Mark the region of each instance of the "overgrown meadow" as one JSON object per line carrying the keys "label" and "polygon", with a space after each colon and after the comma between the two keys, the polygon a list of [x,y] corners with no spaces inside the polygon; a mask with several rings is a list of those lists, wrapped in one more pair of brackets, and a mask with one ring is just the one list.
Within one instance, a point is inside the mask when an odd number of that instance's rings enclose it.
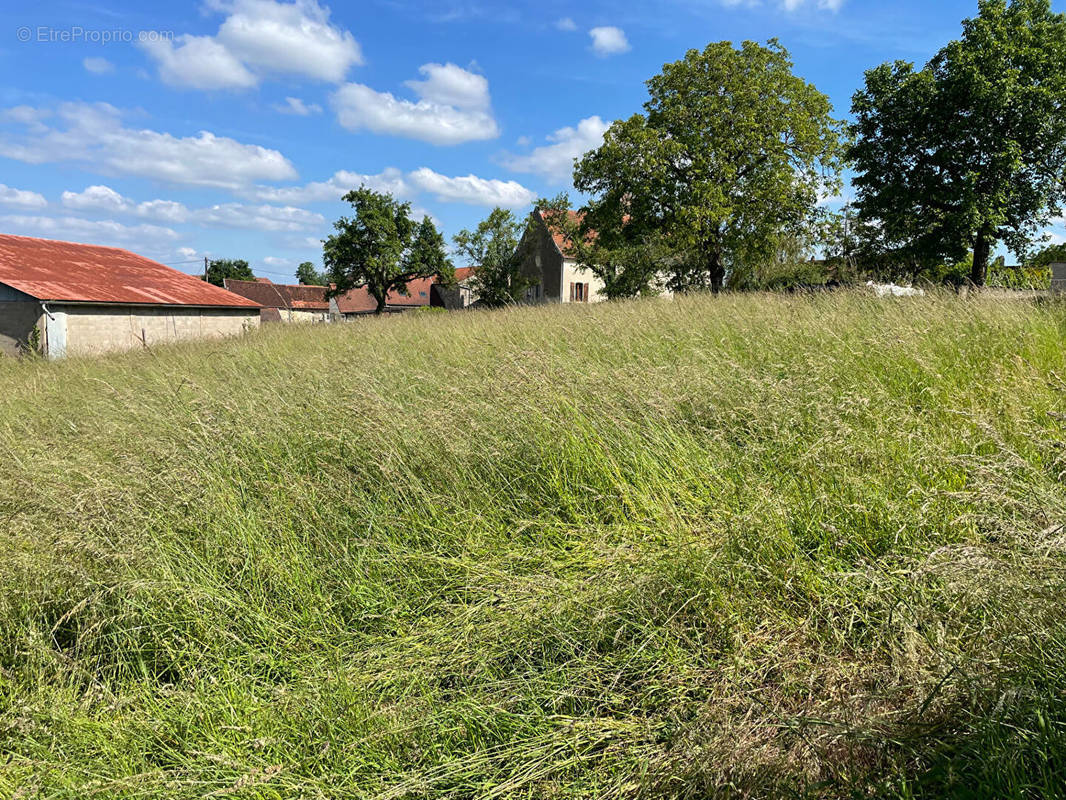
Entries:
{"label": "overgrown meadow", "polygon": [[0,796],[24,798],[360,798],[1054,797],[1066,782],[1066,305],[942,296],[883,300],[842,292],[812,298],[747,295],[386,318],[328,327],[275,327],[243,338],[91,360],[0,363]]}

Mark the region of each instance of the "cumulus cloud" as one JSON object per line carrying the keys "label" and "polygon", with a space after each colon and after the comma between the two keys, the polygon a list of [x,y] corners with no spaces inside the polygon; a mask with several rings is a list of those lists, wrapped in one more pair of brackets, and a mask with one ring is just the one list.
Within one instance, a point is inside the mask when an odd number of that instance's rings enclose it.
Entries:
{"label": "cumulus cloud", "polygon": [[417,101],[394,97],[393,93],[377,91],[363,84],[349,83],[339,88],[330,99],[341,125],[352,131],[367,130],[376,133],[393,135],[425,141],[437,145],[453,145],[465,142],[493,139],[499,135],[499,128],[492,113],[488,81],[485,77],[451,64],[428,63],[419,68],[425,79],[408,81],[405,85],[419,97]]}
{"label": "cumulus cloud", "polygon": [[242,89],[256,85],[267,75],[295,75],[332,83],[342,82],[351,66],[363,63],[361,48],[350,32],[339,28],[330,22],[330,10],[314,0],[297,0],[291,3],[274,0],[208,0],[207,9],[227,15],[214,36],[181,35],[174,41],[158,38],[139,45],[156,63],[162,80],[170,85],[203,89]]}
{"label": "cumulus cloud", "polygon": [[413,200],[424,192],[443,202],[457,202],[488,207],[519,207],[530,204],[536,197],[535,193],[517,182],[483,178],[473,175],[451,177],[440,174],[429,168],[425,167],[406,173],[392,167],[374,175],[367,175],[348,171],[339,171],[326,181],[312,182],[301,186],[283,187],[257,186],[248,194],[256,200],[274,203],[306,204],[316,202],[338,202],[344,194],[363,185],[375,190],[389,193],[404,200]]}
{"label": "cumulus cloud", "polygon": [[286,97],[286,102],[283,104],[276,104],[272,107],[280,113],[301,116],[308,116],[314,114],[322,113],[322,107],[314,103],[305,104],[301,99],[293,97]]}
{"label": "cumulus cloud", "polygon": [[[844,0],[778,0],[775,6],[790,12],[806,7],[813,7],[820,10],[838,11],[843,6]],[[739,6],[754,7],[761,5],[761,0],[719,0],[721,4],[727,7],[735,7]]]}
{"label": "cumulus cloud", "polygon": [[536,148],[526,155],[506,155],[503,159],[504,165],[517,172],[538,174],[550,180],[560,182],[569,181],[573,172],[574,160],[587,152],[600,146],[603,142],[603,135],[610,126],[597,115],[582,120],[574,127],[564,127],[547,137],[549,144]]}
{"label": "cumulus cloud", "polygon": [[67,191],[62,194],[63,206],[77,211],[105,213],[110,215],[124,214],[171,224],[189,223],[208,227],[270,231],[297,231],[314,229],[326,224],[322,215],[294,206],[250,205],[235,203],[218,204],[208,207],[191,209],[179,202],[159,199],[137,203],[105,185],[94,185],[79,193]]}
{"label": "cumulus cloud", "polygon": [[47,206],[47,201],[44,196],[38,193],[26,190],[21,190],[9,187],[0,183],[0,204],[25,208],[42,208]]}
{"label": "cumulus cloud", "polygon": [[202,131],[194,136],[179,137],[158,131],[125,127],[119,110],[105,103],[63,103],[54,110],[56,122],[50,125],[43,122],[52,116],[51,110],[20,107],[8,110],[0,121],[14,124],[0,125],[0,156],[29,163],[75,162],[88,165],[106,173],[137,176],[178,184],[234,189],[260,181],[290,180],[296,177],[296,169],[280,152]]}
{"label": "cumulus cloud", "polygon": [[120,246],[129,246],[134,243],[152,243],[146,250],[156,249],[161,241],[173,241],[179,238],[179,234],[170,228],[147,224],[127,225],[111,220],[90,220],[74,217],[59,217],[12,215],[1,215],[0,228],[5,232],[24,234],[35,234],[43,237],[76,241],[90,241],[97,244]]}
{"label": "cumulus cloud", "polygon": [[222,44],[211,37],[183,35],[176,40],[179,44],[164,39],[144,42],[139,45],[155,60],[160,78],[168,85],[206,90],[215,89],[243,89],[257,85],[258,79],[237,57]]}
{"label": "cumulus cloud", "polygon": [[536,198],[536,194],[515,181],[503,181],[495,179],[485,179],[472,175],[457,177],[448,177],[424,167],[411,173],[408,178],[416,187],[433,195],[440,201],[462,203],[485,206],[519,207],[531,204]]}
{"label": "cumulus cloud", "polygon": [[623,29],[612,26],[591,28],[589,35],[592,41],[592,49],[595,54],[601,57],[624,53],[632,49]]}
{"label": "cumulus cloud", "polygon": [[114,65],[106,59],[101,57],[88,57],[83,59],[83,65],[86,70],[94,74],[107,74],[114,71]]}
{"label": "cumulus cloud", "polygon": [[390,193],[397,197],[410,197],[413,193],[413,189],[399,169],[389,168],[375,175],[369,175],[343,170],[337,172],[326,181],[317,181],[298,186],[278,187],[259,185],[245,193],[257,200],[271,203],[304,204],[319,202],[337,202],[348,192],[363,185],[377,191]]}

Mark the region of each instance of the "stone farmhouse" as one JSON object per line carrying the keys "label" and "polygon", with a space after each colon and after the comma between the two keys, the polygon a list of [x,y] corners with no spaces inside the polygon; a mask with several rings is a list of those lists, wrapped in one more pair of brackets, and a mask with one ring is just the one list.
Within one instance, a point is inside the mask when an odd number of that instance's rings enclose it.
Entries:
{"label": "stone farmhouse", "polygon": [[[518,252],[521,259],[523,274],[536,282],[527,289],[525,300],[530,303],[582,303],[599,302],[605,300],[602,281],[589,271],[579,267],[562,236],[550,229],[540,209],[533,211],[533,225],[529,226],[520,243]],[[577,212],[569,211],[572,221],[579,221],[581,216]]]}

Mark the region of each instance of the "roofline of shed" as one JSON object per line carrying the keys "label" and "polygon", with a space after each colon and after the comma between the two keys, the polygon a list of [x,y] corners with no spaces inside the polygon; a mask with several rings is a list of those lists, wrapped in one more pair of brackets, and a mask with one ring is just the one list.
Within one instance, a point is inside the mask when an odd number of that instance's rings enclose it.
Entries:
{"label": "roofline of shed", "polygon": [[108,307],[166,308],[215,309],[242,310],[251,312],[260,310],[264,307],[259,305],[229,305],[207,304],[161,303],[149,303],[102,301],[55,299],[42,298],[22,292],[37,301],[54,305],[79,306]]}

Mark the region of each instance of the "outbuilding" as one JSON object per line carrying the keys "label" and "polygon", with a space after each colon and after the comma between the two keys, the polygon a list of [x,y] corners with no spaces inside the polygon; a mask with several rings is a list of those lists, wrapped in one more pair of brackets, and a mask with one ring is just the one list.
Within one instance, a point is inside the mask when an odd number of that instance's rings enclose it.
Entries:
{"label": "outbuilding", "polygon": [[228,291],[253,301],[261,305],[261,322],[313,323],[330,321],[331,304],[327,296],[328,286],[274,284],[269,280],[260,278],[252,281],[224,279],[223,284]]}
{"label": "outbuilding", "polygon": [[34,350],[50,358],[133,349],[181,340],[236,335],[259,325],[260,305],[182,272],[123,249],[0,234],[0,353],[13,354]]}

